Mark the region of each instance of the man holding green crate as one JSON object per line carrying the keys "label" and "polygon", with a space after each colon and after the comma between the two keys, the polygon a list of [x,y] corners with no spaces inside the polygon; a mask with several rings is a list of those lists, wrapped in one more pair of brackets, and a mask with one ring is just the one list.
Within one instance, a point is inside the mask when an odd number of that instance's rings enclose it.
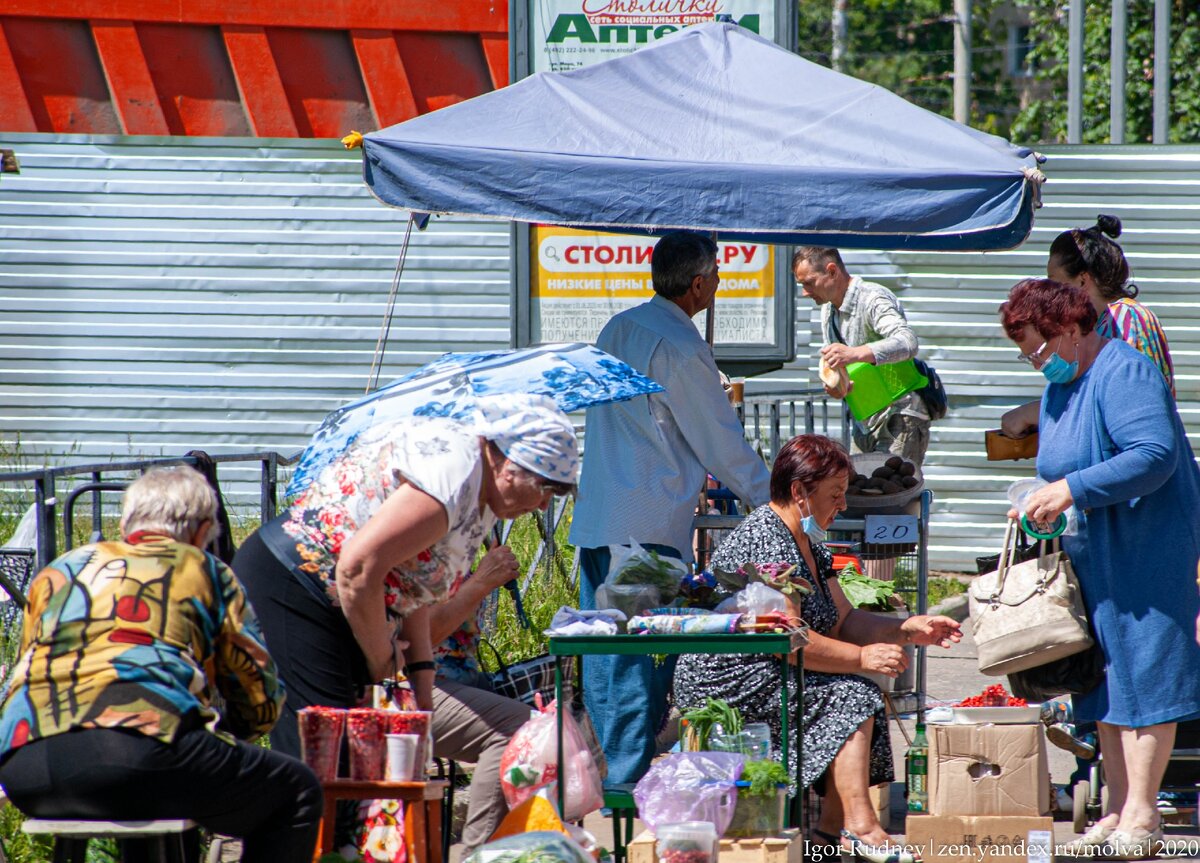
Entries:
{"label": "man holding green crate", "polygon": [[[910,361],[918,355],[918,340],[897,297],[883,286],[849,274],[837,248],[806,246],[797,250],[792,259],[793,274],[803,296],[812,300],[821,307],[821,328],[823,343],[820,353],[822,365],[835,374],[856,363],[866,363],[879,366]],[[922,464],[929,442],[931,417],[924,400],[918,392],[908,392],[880,411],[855,424],[853,447],[860,452],[890,452],[918,465]],[[847,394],[826,383],[827,393],[841,399]]]}

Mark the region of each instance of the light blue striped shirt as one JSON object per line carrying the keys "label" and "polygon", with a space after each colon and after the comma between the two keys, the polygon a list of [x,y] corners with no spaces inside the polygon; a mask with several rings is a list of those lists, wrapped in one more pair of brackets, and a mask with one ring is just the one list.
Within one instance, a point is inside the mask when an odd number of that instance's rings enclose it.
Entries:
{"label": "light blue striped shirt", "polygon": [[660,383],[666,392],[587,409],[584,462],[569,540],[578,547],[592,548],[636,542],[664,544],[679,549],[685,561],[692,561],[692,521],[700,492],[710,472],[744,501],[757,506],[769,500],[769,473],[763,460],[746,442],[742,427],[721,386],[711,350],[681,307],[656,294],[649,302],[616,315],[601,332],[595,345]]}

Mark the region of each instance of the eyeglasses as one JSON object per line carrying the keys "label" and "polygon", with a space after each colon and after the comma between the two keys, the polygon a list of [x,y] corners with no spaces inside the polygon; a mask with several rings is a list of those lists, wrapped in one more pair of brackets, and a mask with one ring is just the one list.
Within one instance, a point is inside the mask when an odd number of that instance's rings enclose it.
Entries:
{"label": "eyeglasses", "polygon": [[544,494],[547,492],[558,497],[565,497],[574,493],[577,487],[573,484],[543,479],[539,484]]}
{"label": "eyeglasses", "polygon": [[1034,351],[1028,354],[1018,353],[1017,358],[1020,361],[1036,368],[1040,367],[1044,362],[1041,355],[1048,345],[1048,340]]}

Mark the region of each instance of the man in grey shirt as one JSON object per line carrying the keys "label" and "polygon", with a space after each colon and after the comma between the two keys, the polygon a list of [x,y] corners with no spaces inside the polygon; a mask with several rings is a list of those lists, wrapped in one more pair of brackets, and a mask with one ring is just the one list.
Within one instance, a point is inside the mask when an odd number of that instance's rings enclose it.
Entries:
{"label": "man in grey shirt", "polygon": [[[821,306],[822,357],[831,369],[839,369],[851,363],[863,362],[881,365],[912,359],[918,355],[918,340],[897,297],[886,287],[849,275],[837,249],[808,246],[799,249],[793,257],[792,265],[794,277],[804,296]],[[931,419],[921,398],[916,392],[905,395],[883,410],[855,426],[854,443],[856,449],[863,452],[882,451],[891,452],[920,465],[928,448]]]}

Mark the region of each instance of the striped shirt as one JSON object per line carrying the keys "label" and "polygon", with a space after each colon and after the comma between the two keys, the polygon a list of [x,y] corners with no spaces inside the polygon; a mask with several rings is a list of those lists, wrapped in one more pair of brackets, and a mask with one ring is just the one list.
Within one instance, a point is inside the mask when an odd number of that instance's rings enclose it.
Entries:
{"label": "striped shirt", "polygon": [[1153,361],[1165,378],[1172,396],[1176,396],[1173,367],[1167,340],[1157,317],[1148,307],[1130,298],[1122,298],[1108,304],[1108,314],[1101,316],[1097,323],[1097,332],[1108,338],[1123,340]]}

